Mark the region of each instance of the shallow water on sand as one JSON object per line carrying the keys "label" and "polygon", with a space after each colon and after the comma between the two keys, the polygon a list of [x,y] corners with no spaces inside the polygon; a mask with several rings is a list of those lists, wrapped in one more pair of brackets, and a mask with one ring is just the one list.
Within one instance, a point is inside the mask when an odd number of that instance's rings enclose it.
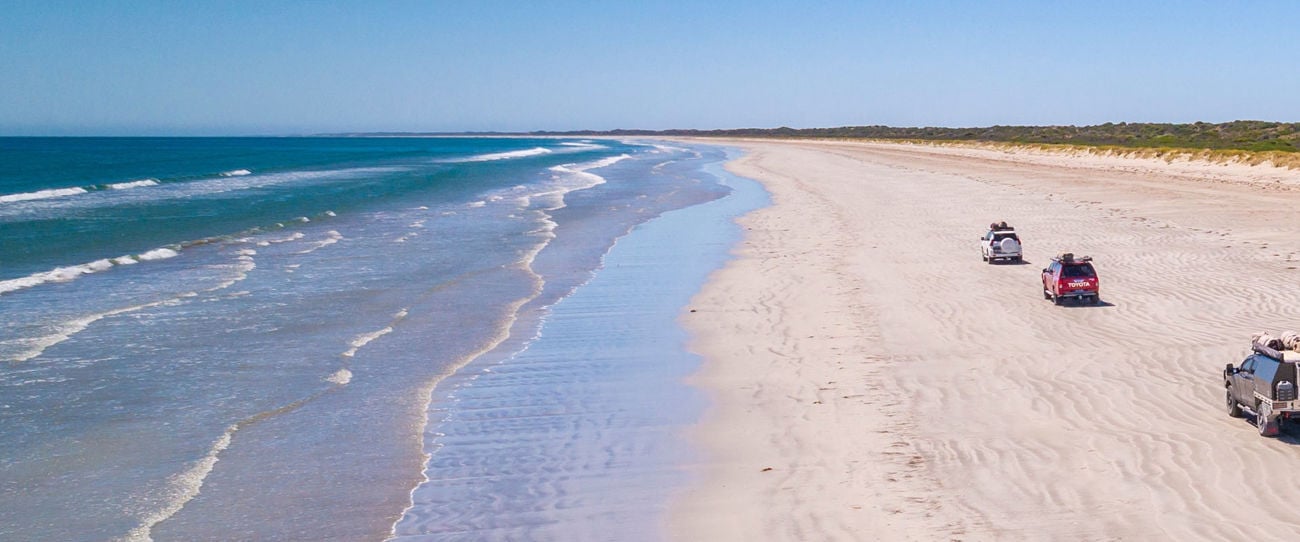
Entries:
{"label": "shallow water on sand", "polygon": [[605,257],[602,267],[589,282],[545,311],[540,331],[524,350],[501,361],[487,357],[469,366],[435,394],[426,446],[432,453],[426,472],[428,480],[413,492],[413,505],[393,531],[399,539],[594,540],[658,540],[669,495],[686,481],[678,467],[691,459],[681,432],[699,417],[705,399],[682,380],[698,367],[699,359],[685,350],[686,335],[676,321],[708,275],[721,266],[740,235],[731,219],[766,202],[766,195],[755,182],[736,178],[713,166],[709,171],[735,190],[725,199],[667,213],[624,236]]}

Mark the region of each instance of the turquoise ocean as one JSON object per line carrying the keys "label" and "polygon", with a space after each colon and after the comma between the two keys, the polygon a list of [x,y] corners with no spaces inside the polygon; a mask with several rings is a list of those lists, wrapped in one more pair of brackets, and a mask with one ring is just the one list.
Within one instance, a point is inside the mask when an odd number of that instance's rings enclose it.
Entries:
{"label": "turquoise ocean", "polygon": [[734,150],[677,142],[568,138],[0,138],[0,540],[658,540],[670,497],[689,483],[680,467],[695,459],[684,433],[706,406],[705,396],[681,383],[698,365],[676,320],[710,272],[722,266],[740,235],[732,219],[767,202],[761,188],[722,169]]}

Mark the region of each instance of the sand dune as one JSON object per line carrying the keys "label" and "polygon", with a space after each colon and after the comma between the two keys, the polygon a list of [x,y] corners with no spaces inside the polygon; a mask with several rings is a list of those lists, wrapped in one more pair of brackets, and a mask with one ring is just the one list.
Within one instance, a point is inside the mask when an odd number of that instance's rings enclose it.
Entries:
{"label": "sand dune", "polygon": [[[1300,194],[1287,188],[1300,181],[1300,172],[1275,168],[1043,155],[885,144],[736,142],[749,153],[728,167],[767,185],[775,204],[740,219],[749,232],[734,261],[714,276],[683,316],[707,362],[692,382],[709,391],[716,404],[693,436],[707,453],[693,469],[699,480],[674,506],[670,532],[686,540],[1149,540],[1292,540],[1300,521],[1300,490],[1290,473],[1300,468],[1300,431],[1277,439],[1260,438],[1248,422],[1226,416],[1219,374],[1225,364],[1243,359],[1251,331],[1300,328]],[[1038,272],[1054,252],[1094,255],[1102,281],[1103,307],[1055,306],[1041,297]],[[977,238],[993,219],[1017,225],[1025,242],[1025,265],[986,265],[978,258]]]}

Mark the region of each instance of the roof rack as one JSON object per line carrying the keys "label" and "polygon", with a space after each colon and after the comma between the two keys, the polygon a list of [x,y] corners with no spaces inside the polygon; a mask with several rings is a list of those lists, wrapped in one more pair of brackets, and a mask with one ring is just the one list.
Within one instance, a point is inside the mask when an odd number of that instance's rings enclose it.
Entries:
{"label": "roof rack", "polygon": [[1072,253],[1066,252],[1052,258],[1054,260],[1066,263],[1083,263],[1090,262],[1093,258],[1090,256],[1076,256]]}

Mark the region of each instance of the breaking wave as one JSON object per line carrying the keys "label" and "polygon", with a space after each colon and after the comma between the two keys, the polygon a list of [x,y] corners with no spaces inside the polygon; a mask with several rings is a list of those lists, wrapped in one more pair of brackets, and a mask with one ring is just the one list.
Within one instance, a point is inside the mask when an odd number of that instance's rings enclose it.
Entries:
{"label": "breaking wave", "polygon": [[97,260],[82,264],[55,268],[48,271],[36,273],[23,277],[0,281],[0,295],[48,283],[55,283],[72,281],[82,276],[107,270],[119,265],[129,265],[144,261],[152,261],[165,259],[177,256],[179,252],[170,248],[158,248],[144,253]]}
{"label": "breaking wave", "polygon": [[209,449],[207,454],[189,466],[186,470],[172,476],[168,481],[167,493],[169,497],[167,506],[144,517],[139,525],[127,534],[123,539],[129,541],[152,541],[151,528],[175,515],[190,501],[199,494],[205,480],[215,466],[219,458],[219,454],[228,448],[239,425],[228,426],[225,431]]}
{"label": "breaking wave", "polygon": [[580,142],[563,142],[559,145],[581,149],[604,149],[609,147],[588,141],[584,141]]}
{"label": "breaking wave", "polygon": [[0,196],[0,203],[9,203],[25,201],[46,199],[62,197],[86,193],[89,190],[79,187],[70,188],[50,189],[32,192],[12,194]]}
{"label": "breaking wave", "polygon": [[155,179],[144,179],[140,180],[108,184],[106,188],[118,190],[136,188],[142,187],[155,186],[159,184],[159,181]]}
{"label": "breaking wave", "polygon": [[479,162],[511,159],[528,157],[549,154],[554,151],[541,147],[537,147],[531,149],[496,153],[492,153],[477,155],[465,158],[444,160],[445,163],[458,163]]}
{"label": "breaking wave", "polygon": [[316,242],[310,247],[300,251],[296,252],[296,254],[307,254],[336,243],[343,239],[343,236],[338,231],[330,230],[325,233],[325,238]]}

